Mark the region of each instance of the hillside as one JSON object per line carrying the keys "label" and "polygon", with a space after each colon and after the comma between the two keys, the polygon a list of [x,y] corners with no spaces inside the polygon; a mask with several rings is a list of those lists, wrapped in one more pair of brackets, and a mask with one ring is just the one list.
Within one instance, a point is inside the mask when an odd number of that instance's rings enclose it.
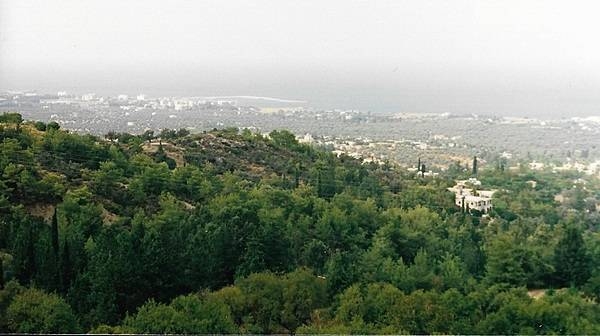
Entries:
{"label": "hillside", "polygon": [[[474,333],[487,334],[532,333],[600,333],[600,272],[600,215],[591,207],[600,197],[598,180],[577,184],[578,173],[513,172],[496,169],[483,170],[477,176],[484,186],[500,190],[494,195],[495,209],[486,216],[455,207],[453,194],[447,191],[454,179],[471,177],[469,172],[455,169],[438,178],[422,178],[391,165],[366,165],[346,156],[338,157],[322,149],[301,144],[287,131],[273,131],[268,137],[231,128],[192,135],[182,129],[137,135],[110,132],[105,138],[70,133],[54,123],[24,122],[18,114],[0,115],[0,332],[240,333]],[[553,199],[556,194],[564,195],[562,204]]]}

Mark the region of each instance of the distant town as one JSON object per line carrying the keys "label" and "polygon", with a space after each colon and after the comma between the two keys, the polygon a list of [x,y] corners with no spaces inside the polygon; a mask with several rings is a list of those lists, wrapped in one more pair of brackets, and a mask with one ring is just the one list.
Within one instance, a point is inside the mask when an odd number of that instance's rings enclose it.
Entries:
{"label": "distant town", "polygon": [[144,94],[130,95],[103,96],[92,93],[74,94],[63,91],[51,94],[12,91],[0,93],[0,112],[12,111],[21,113],[25,118],[43,121],[56,121],[63,127],[75,132],[102,135],[111,132],[141,133],[148,130],[175,129],[185,128],[191,132],[201,132],[217,128],[237,128],[265,134],[275,129],[288,129],[296,134],[299,141],[325,147],[339,155],[345,154],[362,160],[366,163],[383,164],[387,162],[394,162],[416,171],[417,159],[422,160],[426,165],[428,175],[435,175],[437,171],[460,167],[468,168],[473,156],[478,156],[482,165],[502,165],[508,169],[519,169],[522,165],[533,170],[574,170],[591,175],[600,173],[600,116],[583,118],[567,118],[551,120],[474,115],[434,114],[403,112],[391,114],[339,109],[319,110],[302,101],[243,96],[229,97],[151,97]]}

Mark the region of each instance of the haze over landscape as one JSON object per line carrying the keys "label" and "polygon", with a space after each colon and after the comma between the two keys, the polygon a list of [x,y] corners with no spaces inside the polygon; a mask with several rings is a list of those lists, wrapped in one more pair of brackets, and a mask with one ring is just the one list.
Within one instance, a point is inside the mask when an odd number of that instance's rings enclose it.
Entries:
{"label": "haze over landscape", "polygon": [[1,1],[0,6],[0,90],[37,90],[41,92],[65,91],[82,94],[88,92],[109,95],[145,93],[154,96],[228,96],[249,95],[308,101],[309,107],[353,109],[376,112],[465,113],[546,118],[599,115],[600,95],[600,47],[595,42],[600,23],[596,18],[599,6],[593,2],[523,1],[410,1],[327,1],[279,2],[261,1],[177,1],[166,3],[159,1],[113,1],[91,2],[69,1]]}
{"label": "haze over landscape", "polygon": [[313,335],[600,335],[600,53],[598,3],[526,0],[266,1],[0,0],[0,334]]}

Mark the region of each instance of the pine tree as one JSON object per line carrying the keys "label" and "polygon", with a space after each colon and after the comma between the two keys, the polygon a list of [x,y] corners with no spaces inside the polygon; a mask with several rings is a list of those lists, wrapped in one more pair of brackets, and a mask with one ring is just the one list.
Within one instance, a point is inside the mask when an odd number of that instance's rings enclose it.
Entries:
{"label": "pine tree", "polygon": [[474,156],[472,167],[472,172],[473,176],[477,176],[478,170],[478,165],[477,156]]}
{"label": "pine tree", "polygon": [[584,284],[590,276],[591,270],[591,261],[584,243],[581,232],[578,228],[571,226],[566,229],[563,236],[558,243],[555,249],[554,264],[556,271],[555,275],[558,282],[562,285],[579,286]]}

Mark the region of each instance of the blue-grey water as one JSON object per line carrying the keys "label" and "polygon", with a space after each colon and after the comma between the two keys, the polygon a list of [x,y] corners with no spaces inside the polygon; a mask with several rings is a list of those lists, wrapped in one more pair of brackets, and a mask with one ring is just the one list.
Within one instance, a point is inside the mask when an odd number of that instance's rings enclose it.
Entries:
{"label": "blue-grey water", "polygon": [[232,70],[222,69],[153,70],[149,69],[128,70],[100,69],[91,70],[73,69],[69,71],[38,71],[14,78],[0,78],[0,90],[14,89],[35,90],[45,93],[64,91],[80,94],[91,92],[101,95],[136,94],[143,93],[149,96],[227,96],[240,95],[272,97],[307,101],[307,106],[319,109],[355,109],[377,113],[395,113],[400,112],[468,114],[527,117],[550,119],[593,116],[600,115],[600,81],[593,76],[577,75],[551,76],[540,73],[523,74],[516,71],[508,72],[471,69],[445,71],[441,69],[385,69],[365,70],[334,68],[301,68],[289,70],[276,68],[242,69],[238,68]]}

